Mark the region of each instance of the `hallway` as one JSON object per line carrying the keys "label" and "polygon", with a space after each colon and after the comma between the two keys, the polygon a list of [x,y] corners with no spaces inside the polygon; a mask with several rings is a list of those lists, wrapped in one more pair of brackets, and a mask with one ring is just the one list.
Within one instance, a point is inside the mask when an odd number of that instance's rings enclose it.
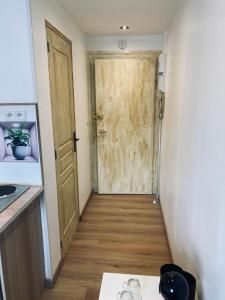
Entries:
{"label": "hallway", "polygon": [[42,300],[97,300],[103,272],[122,273],[146,275],[159,275],[159,269],[162,264],[171,262],[171,258],[169,250],[160,207],[152,204],[153,196],[115,195],[97,195],[95,194],[89,202],[69,250],[58,278],[53,290],[45,290]]}

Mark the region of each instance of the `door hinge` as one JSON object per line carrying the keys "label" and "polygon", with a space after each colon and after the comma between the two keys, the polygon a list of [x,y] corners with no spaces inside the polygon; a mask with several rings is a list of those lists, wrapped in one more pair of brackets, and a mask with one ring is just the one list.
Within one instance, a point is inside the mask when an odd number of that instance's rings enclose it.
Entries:
{"label": "door hinge", "polygon": [[57,151],[56,150],[54,151],[55,155],[55,159],[57,159]]}
{"label": "door hinge", "polygon": [[48,40],[47,43],[47,51],[50,52],[50,44]]}
{"label": "door hinge", "polygon": [[64,242],[60,241],[60,246],[61,250],[63,247],[63,243]]}

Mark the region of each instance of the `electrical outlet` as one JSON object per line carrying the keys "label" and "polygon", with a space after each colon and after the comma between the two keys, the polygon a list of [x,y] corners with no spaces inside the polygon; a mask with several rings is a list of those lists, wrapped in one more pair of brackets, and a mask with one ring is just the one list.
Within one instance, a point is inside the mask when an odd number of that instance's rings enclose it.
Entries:
{"label": "electrical outlet", "polygon": [[16,120],[16,116],[14,111],[5,111],[4,114],[4,121],[15,121]]}
{"label": "electrical outlet", "polygon": [[26,118],[25,111],[15,111],[16,122],[17,121],[26,121]]}

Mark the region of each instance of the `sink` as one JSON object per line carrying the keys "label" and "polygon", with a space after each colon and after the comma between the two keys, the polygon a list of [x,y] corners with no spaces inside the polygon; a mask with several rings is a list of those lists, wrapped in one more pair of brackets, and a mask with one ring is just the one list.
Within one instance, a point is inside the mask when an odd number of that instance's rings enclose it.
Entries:
{"label": "sink", "polygon": [[0,186],[0,199],[3,198],[8,197],[10,195],[14,194],[16,191],[16,186],[12,185],[4,185]]}
{"label": "sink", "polygon": [[1,212],[17,199],[17,198],[27,190],[28,190],[30,186],[26,185],[0,185],[0,212]]}

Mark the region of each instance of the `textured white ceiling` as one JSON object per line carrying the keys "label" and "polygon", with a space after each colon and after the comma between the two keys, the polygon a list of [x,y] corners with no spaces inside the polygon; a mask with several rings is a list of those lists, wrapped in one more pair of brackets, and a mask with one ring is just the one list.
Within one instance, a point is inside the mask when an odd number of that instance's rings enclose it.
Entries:
{"label": "textured white ceiling", "polygon": [[[58,0],[61,4],[70,14],[83,31],[88,35],[128,35],[139,35],[156,34],[164,32],[167,28],[172,19],[179,1],[180,0]],[[130,30],[127,33],[121,32],[119,26],[126,24],[130,26]]]}

